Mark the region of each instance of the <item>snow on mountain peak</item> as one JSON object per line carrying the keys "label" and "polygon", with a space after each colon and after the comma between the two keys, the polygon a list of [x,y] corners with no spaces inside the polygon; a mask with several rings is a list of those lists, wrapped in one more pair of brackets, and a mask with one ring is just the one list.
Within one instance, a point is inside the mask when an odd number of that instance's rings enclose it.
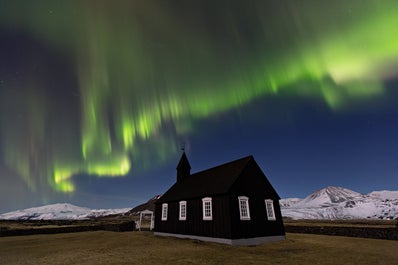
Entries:
{"label": "snow on mountain peak", "polygon": [[377,191],[364,195],[351,190],[339,187],[327,187],[314,192],[302,200],[289,206],[285,207],[283,202],[281,205],[282,215],[285,217],[289,217],[295,219],[362,219],[366,218],[375,219],[398,219],[398,191]]}
{"label": "snow on mountain peak", "polygon": [[292,206],[297,203],[301,201],[303,199],[297,198],[287,198],[285,199],[281,199],[279,202],[281,207],[283,208],[287,208]]}
{"label": "snow on mountain peak", "polygon": [[88,208],[76,206],[72,204],[66,203],[55,203],[57,204],[52,204],[38,207],[34,207],[22,210],[19,210],[2,214],[0,215],[0,219],[11,220],[67,220],[71,219],[75,220],[84,219],[112,214],[122,213],[127,212],[130,208],[122,209],[105,209],[93,210]]}
{"label": "snow on mountain peak", "polygon": [[395,191],[384,190],[380,191],[374,191],[368,194],[369,196],[374,197],[381,198],[379,199],[385,200],[390,199],[388,200],[394,199],[398,200],[398,191]]}
{"label": "snow on mountain peak", "polygon": [[324,188],[314,192],[301,201],[295,206],[302,206],[303,204],[310,205],[320,205],[325,206],[330,204],[343,202],[351,200],[354,198],[363,196],[359,193],[345,188],[339,187],[331,186]]}

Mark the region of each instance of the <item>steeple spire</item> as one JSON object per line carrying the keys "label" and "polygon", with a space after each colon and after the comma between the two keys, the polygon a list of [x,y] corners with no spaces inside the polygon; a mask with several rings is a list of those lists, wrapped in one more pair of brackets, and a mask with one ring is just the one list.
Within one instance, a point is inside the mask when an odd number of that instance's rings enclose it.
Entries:
{"label": "steeple spire", "polygon": [[177,168],[177,182],[179,182],[183,180],[184,178],[189,176],[191,167],[188,160],[186,155],[184,151],[178,164],[176,170]]}

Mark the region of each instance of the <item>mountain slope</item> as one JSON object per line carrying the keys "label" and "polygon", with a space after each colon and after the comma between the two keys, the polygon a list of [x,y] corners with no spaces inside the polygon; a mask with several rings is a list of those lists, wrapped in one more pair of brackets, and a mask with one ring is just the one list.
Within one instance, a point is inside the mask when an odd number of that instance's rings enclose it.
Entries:
{"label": "mountain slope", "polygon": [[133,215],[138,214],[142,211],[146,210],[155,211],[155,202],[163,195],[157,195],[155,196],[146,202],[142,204],[137,206],[125,213],[125,215]]}
{"label": "mountain slope", "polygon": [[303,200],[299,198],[287,198],[285,199],[280,199],[279,203],[282,208],[286,208],[290,207],[299,202]]}
{"label": "mountain slope", "polygon": [[311,205],[316,206],[326,206],[331,205],[337,203],[348,201],[361,196],[361,194],[351,190],[339,187],[327,187],[314,192],[295,205],[298,206],[302,205],[309,206]]}
{"label": "mountain slope", "polygon": [[281,204],[282,215],[285,217],[289,217],[295,219],[362,219],[366,218],[375,219],[398,219],[398,191],[382,191],[372,192],[366,195],[361,194],[351,190],[339,187],[329,187],[316,191],[297,203],[290,205]]}
{"label": "mountain slope", "polygon": [[58,203],[39,207],[35,207],[6,213],[0,215],[0,219],[7,220],[76,220],[87,219],[102,216],[127,212],[130,208],[122,209],[97,209],[93,210],[88,208],[83,207],[79,207],[68,203]]}
{"label": "mountain slope", "polygon": [[[327,187],[311,194],[304,199],[294,198],[281,199],[280,203],[283,216],[295,219],[362,219],[366,218],[377,219],[398,219],[398,191],[375,191],[365,195],[359,193],[351,190],[339,187]],[[55,204],[15,211],[0,215],[0,219],[13,220],[66,220],[70,219],[74,220],[85,219],[115,214],[132,215],[146,209],[154,210],[154,204],[161,195],[157,195],[143,204],[139,205],[132,209],[128,208],[122,209],[102,209],[94,210],[65,203]]]}

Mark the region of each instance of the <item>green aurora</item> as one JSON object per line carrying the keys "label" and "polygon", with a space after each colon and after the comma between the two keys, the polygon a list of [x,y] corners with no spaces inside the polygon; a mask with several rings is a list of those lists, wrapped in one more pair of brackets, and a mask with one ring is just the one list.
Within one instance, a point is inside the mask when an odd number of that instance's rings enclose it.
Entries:
{"label": "green aurora", "polygon": [[[145,167],[145,160],[167,161],[169,153],[178,151],[178,142],[195,132],[194,121],[211,117],[225,111],[236,109],[260,97],[292,97],[323,101],[334,111],[344,111],[354,102],[363,103],[385,95],[384,80],[398,73],[394,68],[398,61],[398,2],[394,0],[312,1],[264,1],[173,1],[169,0],[133,1],[79,1],[6,1],[0,0],[0,31],[12,31],[27,35],[44,44],[55,53],[67,57],[75,73],[64,77],[74,80],[77,104],[73,104],[73,115],[68,114],[70,106],[57,106],[41,86],[47,86],[46,77],[32,75],[10,85],[10,90],[0,89],[1,114],[0,145],[4,164],[23,178],[33,192],[49,185],[56,191],[69,193],[75,190],[72,177],[77,174],[104,176],[123,176],[136,167]],[[9,93],[13,88],[25,91],[23,95]],[[24,114],[21,119],[15,119],[16,112]]]}

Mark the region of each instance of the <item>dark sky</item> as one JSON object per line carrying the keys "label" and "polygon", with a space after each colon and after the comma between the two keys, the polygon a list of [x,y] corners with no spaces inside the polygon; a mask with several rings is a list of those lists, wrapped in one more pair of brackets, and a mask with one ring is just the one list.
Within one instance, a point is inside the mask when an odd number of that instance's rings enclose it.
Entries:
{"label": "dark sky", "polygon": [[288,0],[270,1],[184,1],[180,0],[122,1],[72,1],[0,1],[0,212],[58,202],[68,202],[93,208],[120,208],[133,206],[167,190],[175,182],[175,171],[183,142],[194,172],[252,154],[281,197],[304,197],[314,190],[331,185],[342,186],[363,193],[384,189],[397,190],[398,154],[398,22],[396,1],[355,0],[351,1]]}

